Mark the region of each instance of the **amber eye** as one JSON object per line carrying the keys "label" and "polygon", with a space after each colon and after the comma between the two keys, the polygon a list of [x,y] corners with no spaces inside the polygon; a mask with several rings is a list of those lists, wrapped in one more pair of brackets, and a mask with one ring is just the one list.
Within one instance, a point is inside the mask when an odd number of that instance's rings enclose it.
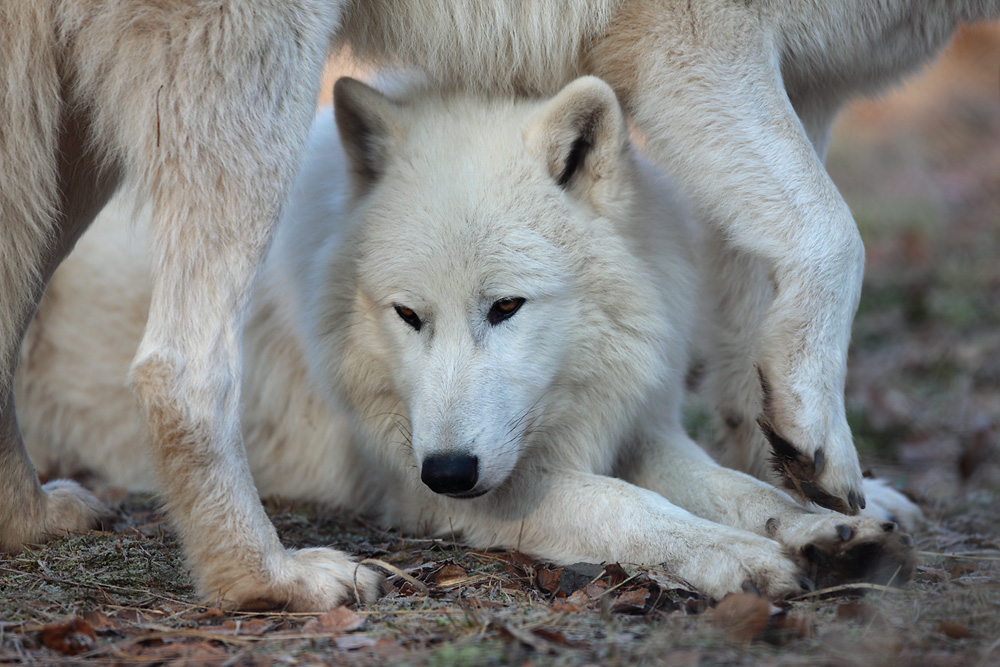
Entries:
{"label": "amber eye", "polygon": [[394,307],[395,311],[401,319],[412,327],[418,332],[421,328],[422,324],[421,320],[412,309],[396,304]]}
{"label": "amber eye", "polygon": [[487,319],[490,324],[494,326],[514,315],[524,303],[526,299],[519,297],[501,299],[493,303],[487,315]]}

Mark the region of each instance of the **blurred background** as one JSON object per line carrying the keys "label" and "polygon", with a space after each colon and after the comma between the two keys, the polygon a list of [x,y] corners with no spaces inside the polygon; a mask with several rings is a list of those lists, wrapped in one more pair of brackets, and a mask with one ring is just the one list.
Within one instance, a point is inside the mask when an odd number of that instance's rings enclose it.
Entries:
{"label": "blurred background", "polygon": [[826,165],[853,211],[866,245],[867,257],[863,295],[854,328],[847,387],[848,412],[862,460],[916,496],[941,519],[966,517],[975,524],[963,527],[971,532],[1000,533],[998,451],[1000,443],[1000,23],[963,29],[941,59],[880,99],[855,102],[839,117]]}

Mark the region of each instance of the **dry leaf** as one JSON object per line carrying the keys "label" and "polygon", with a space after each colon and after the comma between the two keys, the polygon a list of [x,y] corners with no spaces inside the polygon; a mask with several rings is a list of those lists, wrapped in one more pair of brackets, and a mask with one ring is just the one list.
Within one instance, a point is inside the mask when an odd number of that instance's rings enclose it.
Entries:
{"label": "dry leaf", "polygon": [[591,597],[585,590],[581,589],[574,592],[566,599],[566,603],[574,605],[585,609],[589,604],[591,600]]}
{"label": "dry leaf", "polygon": [[536,584],[540,590],[551,595],[556,593],[559,588],[560,581],[563,570],[562,568],[554,569],[548,567],[544,567],[536,570]]}
{"label": "dry leaf", "polygon": [[979,567],[978,563],[962,563],[953,567],[950,572],[951,579],[957,579],[974,572],[978,571]]}
{"label": "dry leaf", "polygon": [[198,621],[207,620],[217,618],[221,618],[225,616],[225,613],[219,608],[209,608],[208,610],[202,611],[190,616],[191,620]]}
{"label": "dry leaf", "polygon": [[434,583],[440,587],[447,587],[455,585],[469,578],[466,570],[459,566],[454,564],[447,564],[434,575]]}
{"label": "dry leaf", "polygon": [[117,632],[117,628],[105,614],[99,611],[91,610],[83,613],[83,620],[89,624],[96,633]]}
{"label": "dry leaf", "polygon": [[611,610],[614,613],[639,614],[644,613],[646,602],[650,595],[650,592],[648,588],[643,587],[621,593],[616,599]]}
{"label": "dry leaf", "polygon": [[235,636],[239,635],[246,636],[261,636],[273,628],[273,623],[265,619],[250,619],[246,620],[228,620],[219,626],[210,627],[205,629],[209,631],[220,631]]}
{"label": "dry leaf", "polygon": [[60,623],[47,624],[40,632],[39,637],[41,643],[51,649],[67,655],[75,655],[91,649],[96,644],[96,635],[89,623],[75,616],[71,616]]}
{"label": "dry leaf", "polygon": [[364,617],[352,611],[345,606],[340,606],[309,621],[303,626],[301,632],[305,634],[325,634],[349,632],[362,628],[364,622]]}
{"label": "dry leaf", "polygon": [[547,641],[557,644],[567,646],[571,645],[571,643],[566,637],[562,631],[543,628],[538,628],[533,630],[533,634]]}
{"label": "dry leaf", "polygon": [[617,563],[613,563],[604,565],[604,573],[601,579],[606,579],[610,587],[616,586],[628,579],[628,575],[624,569]]}
{"label": "dry leaf", "polygon": [[972,631],[968,628],[958,623],[947,621],[943,621],[937,625],[936,629],[943,634],[952,639],[963,639],[972,637],[973,635]]}
{"label": "dry leaf", "polygon": [[935,583],[945,582],[949,580],[950,576],[945,570],[926,566],[917,566],[914,571],[913,580],[918,582]]}
{"label": "dry leaf", "polygon": [[771,603],[765,599],[751,594],[729,594],[715,607],[714,616],[714,625],[726,633],[729,638],[735,641],[749,641],[761,634],[767,626],[771,613]]}
{"label": "dry leaf", "polygon": [[230,657],[225,650],[205,641],[194,643],[182,643],[176,642],[151,646],[135,646],[136,650],[129,654],[137,658],[136,662],[143,664],[211,665],[219,665]]}

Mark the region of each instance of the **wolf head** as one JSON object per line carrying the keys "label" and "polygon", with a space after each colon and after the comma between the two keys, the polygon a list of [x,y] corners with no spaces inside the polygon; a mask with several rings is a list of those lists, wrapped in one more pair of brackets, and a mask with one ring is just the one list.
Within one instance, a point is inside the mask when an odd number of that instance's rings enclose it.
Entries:
{"label": "wolf head", "polygon": [[[662,365],[657,344],[662,322],[650,314],[645,267],[640,266],[617,227],[631,214],[634,168],[624,118],[611,88],[596,78],[578,79],[549,101],[482,100],[438,93],[420,93],[401,104],[356,81],[344,78],[335,85],[335,116],[349,162],[356,228],[327,277],[331,317],[324,329],[335,333],[336,382],[371,440],[408,445],[421,480],[434,492],[460,498],[478,497],[503,484],[527,454],[561,439],[587,453],[576,459],[584,468],[609,464],[590,460],[612,456],[578,440],[607,439],[630,415]],[[400,448],[389,446],[383,453],[396,457]]]}

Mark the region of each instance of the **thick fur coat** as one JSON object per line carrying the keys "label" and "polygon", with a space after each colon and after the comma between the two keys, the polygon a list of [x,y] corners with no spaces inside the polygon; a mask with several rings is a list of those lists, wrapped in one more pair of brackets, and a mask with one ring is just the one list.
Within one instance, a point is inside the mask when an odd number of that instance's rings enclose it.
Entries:
{"label": "thick fur coat", "polygon": [[[765,482],[717,465],[682,431],[680,411],[692,342],[709,332],[718,309],[713,274],[688,209],[654,168],[635,157],[615,95],[606,84],[592,77],[576,80],[551,100],[516,101],[423,91],[393,101],[350,79],[338,83],[335,98],[343,150],[328,111],[315,122],[303,166],[252,303],[245,335],[244,434],[251,469],[260,493],[327,503],[411,531],[456,535],[477,546],[517,548],[554,561],[662,563],[717,598],[750,585],[772,597],[798,593],[815,578],[822,584],[864,578],[905,580],[912,566],[912,541],[883,519],[811,512]],[[27,340],[19,380],[23,422],[35,459],[73,463],[130,488],[155,482],[134,444],[142,439],[142,423],[124,386],[126,368],[140,337],[150,285],[145,254],[128,250],[128,208],[107,212],[55,275]]]}
{"label": "thick fur coat", "polygon": [[102,507],[88,491],[66,479],[40,484],[21,437],[12,386],[23,338],[50,276],[116,189],[127,187],[152,203],[150,314],[128,376],[140,405],[164,499],[202,593],[236,606],[259,598],[300,609],[328,608],[343,599],[347,580],[342,557],[331,551],[289,552],[283,548],[257,499],[240,436],[241,334],[253,284],[303,150],[324,59],[339,44],[376,65],[403,64],[423,70],[436,85],[497,95],[554,94],[579,74],[596,74],[610,83],[656,162],[671,169],[730,266],[734,321],[720,327],[719,348],[729,357],[711,391],[727,428],[730,458],[739,466],[829,508],[855,514],[866,504],[866,492],[844,412],[843,389],[847,343],[861,283],[863,248],[849,211],[821,165],[831,122],[844,99],[885,86],[935,53],[960,22],[1000,15],[1000,0],[891,0],[875,3],[844,2],[588,0],[566,4],[542,0],[450,0],[434,3],[399,0],[196,0],[179,4],[145,0],[44,0],[0,3],[0,220],[0,548],[11,552],[55,534],[91,526]]}

